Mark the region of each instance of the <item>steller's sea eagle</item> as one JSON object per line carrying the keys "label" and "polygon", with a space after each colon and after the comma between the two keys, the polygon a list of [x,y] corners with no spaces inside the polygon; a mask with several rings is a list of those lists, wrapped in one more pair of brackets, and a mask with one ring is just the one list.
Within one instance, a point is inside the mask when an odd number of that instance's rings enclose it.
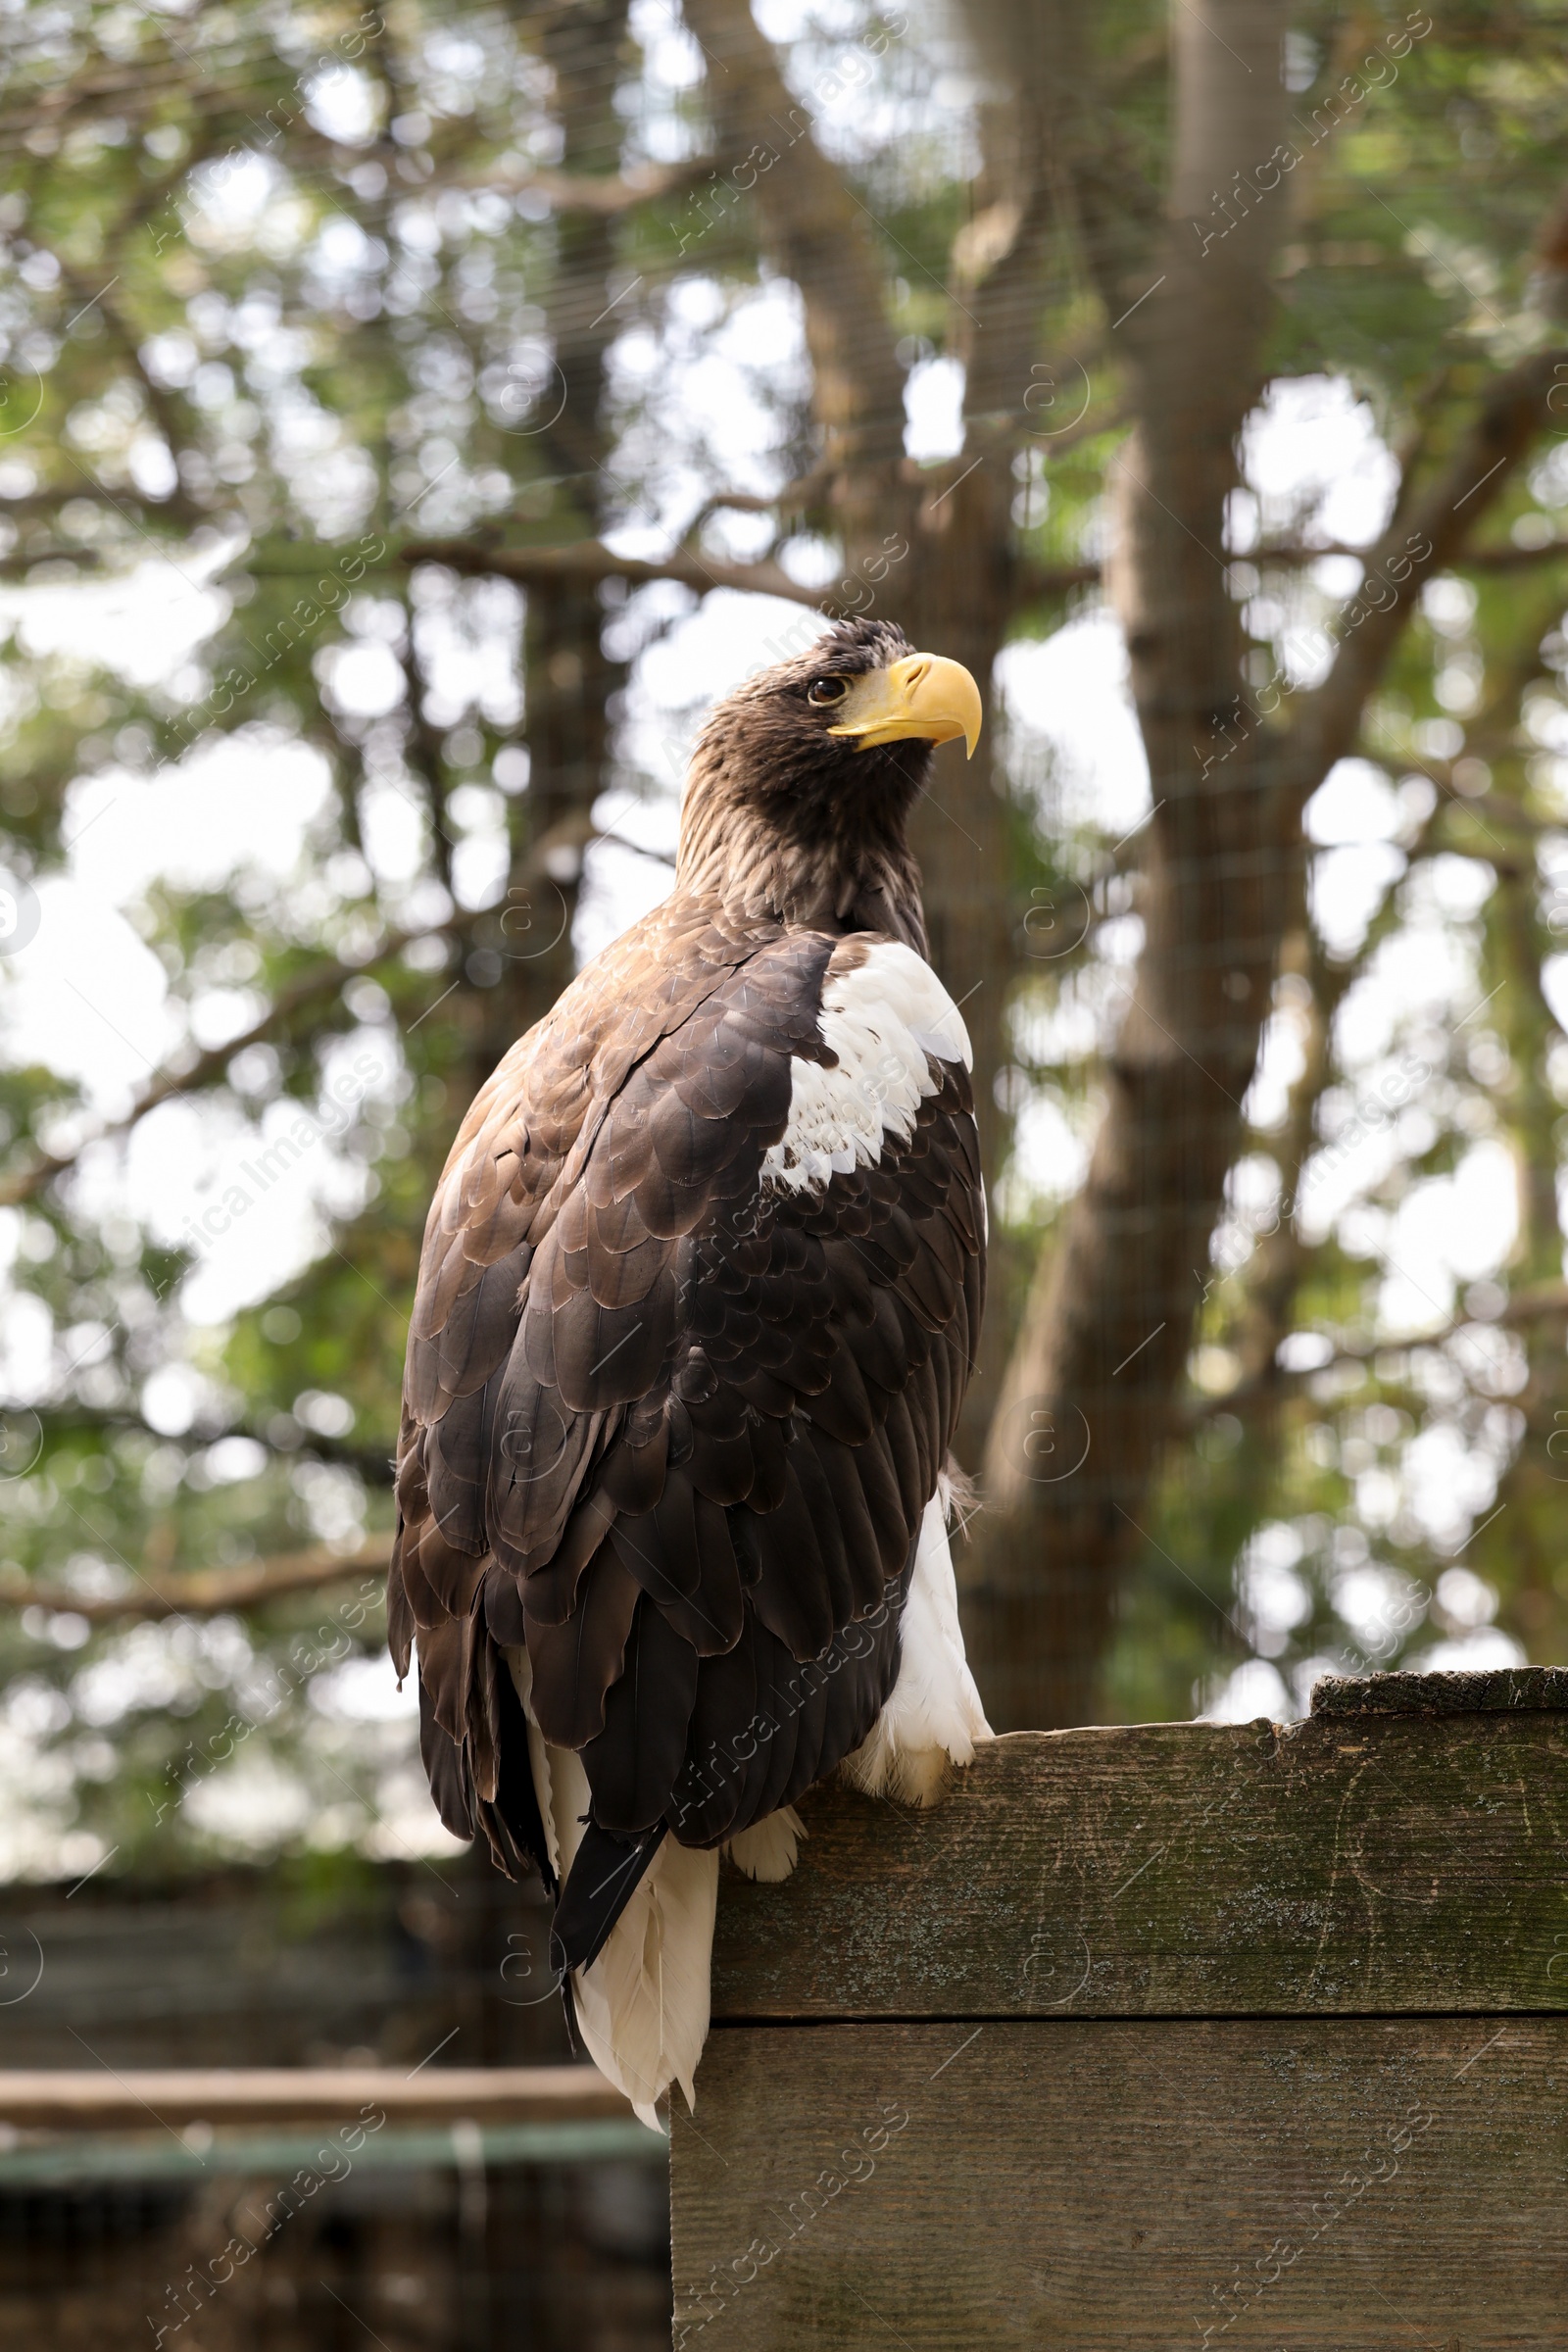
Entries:
{"label": "steller's sea eagle", "polygon": [[989,1731],[963,1653],[949,1546],[947,1458],[977,1343],[984,1289],[985,1212],[964,1022],[931,966],[906,821],[937,742],[979,735],[981,695],[959,663],[912,651],[896,626],[860,618],[749,680],[715,709],[700,737],[685,792],[674,891],[584,969],[480,1090],[452,1148],[426,1225],[407,1359],[389,1601],[391,1649],[401,1676],[416,1647],[423,1757],[442,1821],[461,1838],[482,1831],[503,1870],[537,1866],[556,1900],[552,1953],[589,2052],[647,2117],[673,2079],[691,2087],[709,2024],[709,1970],[720,1850],[759,1880],[788,1876],[802,1830],[791,1803],[835,1768],[862,1790],[927,1803]]}

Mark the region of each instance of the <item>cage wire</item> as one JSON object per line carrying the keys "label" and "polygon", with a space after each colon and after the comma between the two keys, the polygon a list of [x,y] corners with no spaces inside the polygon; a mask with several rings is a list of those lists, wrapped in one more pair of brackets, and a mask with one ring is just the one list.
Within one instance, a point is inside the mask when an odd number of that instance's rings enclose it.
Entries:
{"label": "cage wire", "polygon": [[[670,888],[686,757],[710,702],[844,615],[883,616],[983,682],[988,723],[973,761],[944,748],[912,820],[934,963],[968,1024],[990,1211],[990,1306],[955,1447],[976,1490],[956,1554],[967,1645],[995,1727],[1300,1714],[1319,1674],[1561,1659],[1568,1588],[1556,1536],[1568,1450],[1559,1147],[1567,838],[1562,673],[1568,386],[1557,32],[1527,12],[1500,75],[1484,11],[1378,15],[1267,4],[746,7],[743,0],[142,9],[70,0],[9,12],[0,133],[0,588],[5,1334],[0,2045],[6,2066],[416,2061],[458,2021],[447,2064],[565,2054],[542,1961],[542,1897],[492,1876],[435,1824],[383,1641],[405,1323],[431,1187],[471,1095],[584,961]],[[502,2134],[361,2160],[199,2303],[188,2282],[310,2153],[142,2135],[112,2148],[14,2135],[0,2151],[0,2293],[12,2341],[255,2346],[653,2345],[669,2324],[662,2173],[624,2150],[522,2160]]]}
{"label": "cage wire", "polygon": [[[396,2345],[650,2344],[668,2334],[667,2181],[662,2142],[636,2124],[430,2126],[357,2109],[347,2123],[167,2128],[150,2115],[141,2132],[6,2131],[0,2149],[0,2308],[16,2344],[158,2341],[183,2347],[335,2344],[368,2328]],[[7,1915],[7,1980],[18,1987],[30,1976],[24,2034],[10,2020],[7,2065],[103,2069],[110,2083],[147,2067],[230,2068],[377,2065],[404,2076],[440,2063],[505,2066],[559,2062],[567,2055],[547,1949],[548,1909],[464,1855],[436,1866],[393,1862],[345,1878],[287,1865],[92,1882],[85,1887],[13,1889]]]}

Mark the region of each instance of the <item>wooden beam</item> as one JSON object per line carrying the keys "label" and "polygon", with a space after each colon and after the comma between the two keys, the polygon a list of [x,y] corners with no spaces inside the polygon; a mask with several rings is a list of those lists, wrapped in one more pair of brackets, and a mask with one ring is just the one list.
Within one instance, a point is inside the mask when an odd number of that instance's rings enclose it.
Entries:
{"label": "wooden beam", "polygon": [[1062,2352],[1536,2352],[1564,2342],[1568,2228],[1561,2154],[1568,2126],[1568,2020],[1465,2018],[823,2026],[716,2034],[702,2064],[695,2121],[675,2115],[671,2141],[676,2352],[975,2352],[1031,2346]]}
{"label": "wooden beam", "polygon": [[1568,1714],[1568,1668],[1524,1666],[1515,1668],[1429,1673],[1402,1671],[1363,1676],[1325,1676],[1313,1687],[1311,1708],[1313,1719],[1394,1715],[1424,1716],[1558,1712]]}
{"label": "wooden beam", "polygon": [[757,1886],[727,1871],[721,1886],[713,1972],[714,2023],[794,2019],[1129,2017],[1568,2008],[1562,1887],[1568,1869],[1568,1713],[1520,1709],[1516,1692],[1506,1713],[1321,1715],[1292,1726],[1193,1724],[1008,1736],[984,1748],[937,1809],[918,1815],[834,1788],[801,1805],[808,1835],[795,1875],[784,1886]]}
{"label": "wooden beam", "polygon": [[697,2118],[672,2107],[670,2150],[676,2352],[979,2352],[1029,2343],[1060,2352],[1527,2352],[1561,2341],[1568,2239],[1568,1964],[1562,1896],[1568,1859],[1568,1676],[1530,1668],[1476,1675],[1328,1678],[1306,1723],[1161,1726],[1011,1736],[986,1747],[940,1809],[915,1816],[838,1791],[803,1807],[810,1834],[792,1881],[769,1888],[725,1876],[719,1905],[712,2034],[699,2074]]}
{"label": "wooden beam", "polygon": [[505,2068],[435,2068],[411,2074],[389,2068],[185,2070],[174,2069],[0,2070],[0,2124],[56,2131],[182,2130],[192,2124],[225,2125],[359,2123],[377,2115],[390,2124],[436,2124],[469,2120],[484,2124],[634,2120],[628,2102],[590,2066],[560,2065]]}

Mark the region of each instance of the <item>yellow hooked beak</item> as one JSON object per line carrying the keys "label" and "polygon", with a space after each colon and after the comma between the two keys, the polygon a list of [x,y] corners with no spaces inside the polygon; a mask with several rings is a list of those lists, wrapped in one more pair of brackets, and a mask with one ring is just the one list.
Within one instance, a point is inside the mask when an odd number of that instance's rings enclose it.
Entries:
{"label": "yellow hooked beak", "polygon": [[971,758],[981,731],[983,709],[979,688],[970,672],[959,662],[941,657],[915,652],[885,668],[854,679],[839,709],[841,716],[826,732],[855,740],[859,749],[918,737],[938,744],[962,737]]}

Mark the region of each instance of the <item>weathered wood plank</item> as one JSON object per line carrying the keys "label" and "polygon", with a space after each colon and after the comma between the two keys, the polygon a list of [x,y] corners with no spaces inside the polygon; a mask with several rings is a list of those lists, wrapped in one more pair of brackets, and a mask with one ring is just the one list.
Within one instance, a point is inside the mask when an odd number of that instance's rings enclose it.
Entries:
{"label": "weathered wood plank", "polygon": [[1291,1727],[1181,1725],[1009,1736],[984,1750],[939,1809],[918,1816],[834,1788],[802,1807],[810,1836],[786,1886],[755,1886],[726,1871],[719,1905],[712,1992],[715,2019],[1121,2016],[1545,2010],[1568,2008],[1568,1713],[1490,1713],[1455,1716],[1321,1716]]}
{"label": "weathered wood plank", "polygon": [[1064,2352],[1528,2352],[1568,2336],[1568,2020],[1300,2020],[755,2028],[716,2033],[702,2065],[696,2119],[677,2116],[672,2133],[676,2352],[975,2352],[1001,2345]]}
{"label": "weathered wood plank", "polygon": [[1403,1671],[1363,1676],[1321,1676],[1314,1686],[1311,1696],[1311,1715],[1423,1714],[1449,1715],[1483,1712],[1568,1711],[1568,1668],[1524,1666],[1515,1668],[1421,1673]]}

